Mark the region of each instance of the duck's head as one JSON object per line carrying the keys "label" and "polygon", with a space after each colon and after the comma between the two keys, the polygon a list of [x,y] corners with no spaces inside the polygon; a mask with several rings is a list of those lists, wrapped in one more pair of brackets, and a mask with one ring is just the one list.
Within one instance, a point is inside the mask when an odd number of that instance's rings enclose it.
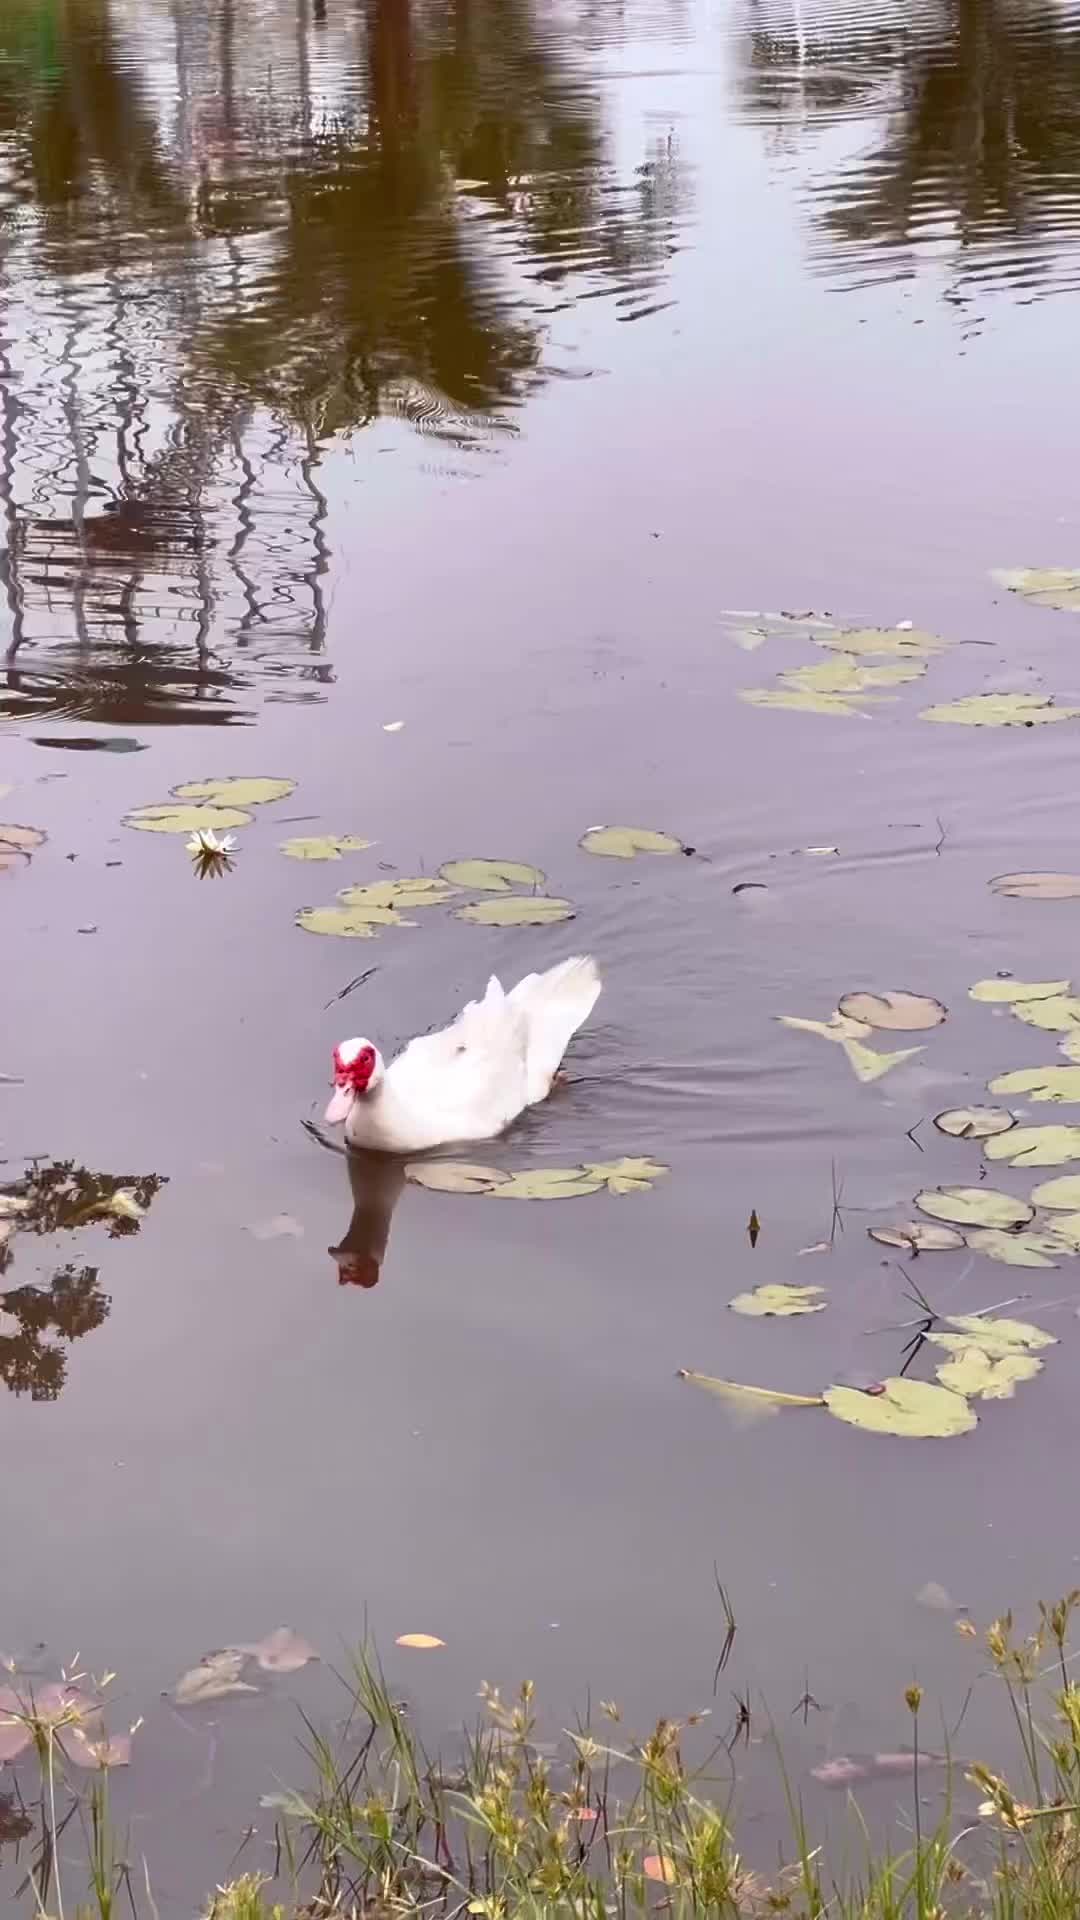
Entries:
{"label": "duck's head", "polygon": [[377,1048],[365,1038],[352,1038],[341,1043],[333,1051],[334,1092],[324,1114],[328,1125],[340,1124],[346,1121],[355,1101],[373,1092],[382,1079],[385,1071],[383,1060]]}

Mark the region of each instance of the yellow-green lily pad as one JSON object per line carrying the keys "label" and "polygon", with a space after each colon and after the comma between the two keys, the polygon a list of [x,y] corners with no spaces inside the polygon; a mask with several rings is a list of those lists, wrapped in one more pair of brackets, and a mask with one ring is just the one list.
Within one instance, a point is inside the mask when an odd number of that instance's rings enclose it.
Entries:
{"label": "yellow-green lily pad", "polygon": [[777,1016],[779,1022],[794,1030],[809,1032],[838,1043],[848,1038],[861,1038],[871,1033],[872,1029],[867,1023],[850,1019],[839,1013],[834,1013],[828,1022],[787,1015]]}
{"label": "yellow-green lily pad", "polygon": [[1054,1268],[1062,1257],[1068,1257],[1070,1251],[1055,1234],[1026,1231],[1018,1232],[984,1228],[970,1231],[967,1236],[967,1245],[973,1250],[983,1253],[993,1260],[1013,1266],[1035,1268]]}
{"label": "yellow-green lily pad", "polygon": [[858,1080],[864,1084],[872,1083],[906,1060],[913,1058],[922,1051],[922,1046],[882,1053],[868,1047],[857,1040],[844,1038],[840,1044]]}
{"label": "yellow-green lily pad", "polygon": [[273,802],[286,797],[294,791],[297,783],[294,779],[241,776],[228,776],[185,783],[171,789],[172,796],[181,801],[204,801],[219,805],[247,808]]}
{"label": "yellow-green lily pad", "polygon": [[345,854],[368,849],[373,844],[370,840],[354,835],[295,836],[280,844],[280,851],[289,858],[306,861],[337,861]]}
{"label": "yellow-green lily pad", "polygon": [[470,903],[455,910],[455,918],[478,925],[507,927],[545,925],[574,918],[576,910],[570,901],[543,895],[508,895]]}
{"label": "yellow-green lily pad", "polygon": [[1016,1018],[1027,1024],[1047,1031],[1070,1032],[1080,1027],[1080,996],[1061,995],[1032,1001],[1022,1001],[1013,1005],[1012,1010]]}
{"label": "yellow-green lily pad", "polygon": [[639,855],[672,855],[683,851],[683,844],[679,839],[665,832],[641,827],[615,826],[593,826],[580,838],[579,845],[583,850],[596,855],[629,860]]}
{"label": "yellow-green lily pad", "polygon": [[1080,612],[1080,569],[1053,567],[1049,568],[998,569],[992,571],[992,578],[1001,586],[1036,605],[1057,610]]}
{"label": "yellow-green lily pad", "polygon": [[868,1228],[868,1236],[878,1244],[915,1254],[958,1250],[966,1245],[964,1236],[953,1228],[942,1225],[931,1225],[925,1221],[905,1223],[897,1226]]}
{"label": "yellow-green lily pad", "polygon": [[583,1170],[590,1178],[595,1178],[603,1182],[611,1193],[621,1195],[649,1190],[656,1180],[669,1172],[670,1168],[647,1157],[634,1158],[626,1157],[611,1163],[585,1163]]}
{"label": "yellow-green lily pad", "polygon": [[457,890],[439,876],[415,876],[354,885],[339,891],[337,898],[345,906],[351,908],[386,908],[410,910],[441,905],[456,895]]}
{"label": "yellow-green lily pad", "polygon": [[841,654],[816,664],[784,670],[777,676],[784,684],[825,694],[857,695],[869,689],[902,685],[925,675],[928,663],[924,660],[900,660],[872,666],[863,665],[853,654]]}
{"label": "yellow-green lily pad", "polygon": [[678,1374],[679,1378],[722,1399],[737,1416],[752,1418],[774,1414],[785,1409],[821,1407],[826,1403],[821,1395],[805,1396],[731,1382],[682,1368]]}
{"label": "yellow-green lily pad", "polygon": [[1080,1212],[1060,1214],[1049,1223],[1051,1231],[1049,1237],[1059,1243],[1059,1250],[1066,1251],[1070,1254],[1080,1252]]}
{"label": "yellow-green lily pad", "polygon": [[988,1227],[1005,1228],[1025,1225],[1034,1218],[1034,1207],[1012,1195],[987,1188],[957,1186],[924,1191],[916,1196],[914,1204],[922,1212],[937,1220],[964,1227]]}
{"label": "yellow-green lily pad", "polygon": [[935,635],[911,628],[864,629],[844,630],[814,636],[814,644],[852,655],[925,658],[944,651],[950,643]]}
{"label": "yellow-green lily pad", "polygon": [[1080,1176],[1073,1175],[1060,1177],[1042,1183],[1033,1189],[1031,1198],[1035,1205],[1069,1213],[1080,1211]]}
{"label": "yellow-green lily pad", "polygon": [[1056,706],[1051,698],[1031,693],[986,693],[968,696],[924,709],[919,716],[924,720],[981,727],[1036,726],[1080,718],[1080,707]]}
{"label": "yellow-green lily pad", "polygon": [[839,1001],[839,1014],[876,1029],[913,1031],[930,1029],[942,1023],[947,1015],[947,1010],[941,1002],[931,997],[902,990],[884,992],[856,991],[846,993]]}
{"label": "yellow-green lily pad", "polygon": [[1023,982],[1008,978],[994,978],[978,981],[969,990],[969,997],[980,1002],[1017,1004],[1058,998],[1069,995],[1070,983],[1068,979],[1050,982]]}
{"label": "yellow-green lily pad", "polygon": [[569,1168],[546,1168],[514,1173],[510,1178],[491,1189],[492,1197],[531,1200],[555,1200],[586,1195],[600,1191],[604,1182],[581,1167]]}
{"label": "yellow-green lily pad", "polygon": [[474,1194],[491,1192],[498,1186],[507,1182],[511,1176],[502,1170],[473,1164],[447,1161],[417,1161],[406,1164],[405,1175],[410,1182],[437,1192]]}
{"label": "yellow-green lily pad", "polygon": [[992,1160],[1006,1160],[1017,1166],[1056,1166],[1080,1159],[1080,1126],[1060,1124],[1035,1127],[1017,1127],[987,1140],[984,1146],[985,1156]]}
{"label": "yellow-green lily pad", "polygon": [[122,825],[144,831],[192,835],[201,831],[225,832],[251,824],[252,813],[236,806],[207,804],[185,804],[170,802],[141,806],[133,809],[123,818]]}
{"label": "yellow-green lily pad", "polygon": [[927,1336],[934,1343],[955,1352],[965,1345],[979,1345],[992,1357],[1014,1352],[1037,1351],[1057,1344],[1056,1337],[1031,1324],[1007,1318],[981,1315],[955,1315],[946,1317],[945,1325],[955,1331],[948,1333],[933,1333]]}
{"label": "yellow-green lily pad", "polygon": [[991,891],[1002,896],[1052,901],[1080,897],[1080,875],[1049,871],[1000,875],[990,882]]}
{"label": "yellow-green lily pad", "polygon": [[956,1354],[936,1369],[937,1377],[942,1386],[966,1398],[1003,1399],[1014,1398],[1016,1384],[1034,1377],[1042,1370],[1043,1363],[1033,1355],[1019,1352],[1004,1354],[995,1360],[980,1346],[971,1346]]}
{"label": "yellow-green lily pad", "polygon": [[978,1417],[965,1399],[943,1387],[897,1375],[884,1381],[880,1392],[868,1393],[849,1387],[830,1387],[823,1396],[829,1411],[837,1418],[868,1431],[899,1436],[934,1438],[952,1437],[974,1429]]}
{"label": "yellow-green lily pad", "polygon": [[1009,1072],[990,1082],[990,1092],[1008,1095],[1025,1095],[1035,1102],[1070,1103],[1080,1102],[1080,1065],[1047,1066]]}
{"label": "yellow-green lily pad", "polygon": [[541,889],[545,883],[545,874],[536,867],[524,862],[479,858],[468,858],[445,863],[439,870],[442,878],[456,889],[461,888],[473,891],[509,892],[513,886]]}
{"label": "yellow-green lily pad", "polygon": [[824,1287],[818,1285],[798,1286],[779,1284],[764,1284],[750,1291],[738,1294],[729,1303],[729,1307],[737,1313],[751,1317],[792,1317],[825,1311],[826,1301],[817,1297],[825,1293]]}
{"label": "yellow-green lily pad", "polygon": [[[1006,1131],[1015,1124],[1015,1117],[1006,1109],[987,1106],[973,1106],[947,1110],[935,1116],[934,1125],[942,1132],[952,1137],[966,1139],[984,1139]],[[991,1090],[998,1091],[1004,1090],[995,1085]]]}
{"label": "yellow-green lily pad", "polygon": [[418,923],[404,918],[390,907],[369,904],[360,906],[331,906],[304,908],[297,913],[295,925],[310,933],[342,937],[371,939],[377,937],[380,928],[414,928]]}
{"label": "yellow-green lily pad", "polygon": [[852,701],[852,697],[819,691],[812,688],[781,687],[740,689],[737,697],[752,705],[843,717],[869,717]]}

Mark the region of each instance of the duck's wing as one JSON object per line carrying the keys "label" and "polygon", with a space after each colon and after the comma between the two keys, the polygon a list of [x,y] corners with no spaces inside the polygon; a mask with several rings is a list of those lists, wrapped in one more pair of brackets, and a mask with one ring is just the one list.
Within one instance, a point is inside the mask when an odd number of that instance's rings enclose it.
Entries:
{"label": "duck's wing", "polygon": [[543,973],[526,975],[512,990],[506,1001],[523,1015],[526,1023],[527,1100],[531,1104],[545,1099],[571,1038],[588,1017],[601,991],[601,980],[595,961],[589,956],[574,956]]}
{"label": "duck's wing", "polygon": [[493,975],[482,1000],[469,1002],[451,1026],[413,1040],[393,1064],[391,1074],[398,1097],[441,1115],[445,1138],[478,1138],[499,1132],[527,1105],[527,1053],[530,1029],[523,1009],[505,994],[498,980]]}

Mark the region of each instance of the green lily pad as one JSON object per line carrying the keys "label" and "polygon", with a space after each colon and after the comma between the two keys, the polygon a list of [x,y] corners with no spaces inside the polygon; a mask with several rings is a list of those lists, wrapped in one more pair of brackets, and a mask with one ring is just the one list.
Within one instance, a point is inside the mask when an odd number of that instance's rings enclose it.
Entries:
{"label": "green lily pad", "polygon": [[391,908],[370,904],[361,906],[331,906],[304,908],[296,914],[295,924],[303,930],[315,934],[368,939],[377,937],[380,928],[414,928],[418,923],[404,918]]}
{"label": "green lily pad", "polygon": [[240,776],[231,776],[185,783],[170,790],[174,798],[184,801],[203,801],[221,805],[245,808],[270,803],[286,797],[294,791],[297,783],[293,779]]}
{"label": "green lily pad", "polygon": [[189,835],[205,830],[221,833],[251,824],[252,813],[235,806],[170,802],[137,807],[123,817],[122,825],[138,830]]}
{"label": "green lily pad", "polygon": [[967,1245],[973,1250],[983,1253],[993,1260],[1013,1266],[1035,1268],[1054,1268],[1062,1257],[1067,1257],[1070,1251],[1055,1235],[1028,1231],[1020,1232],[984,1228],[970,1231],[967,1236]]}
{"label": "green lily pad", "polygon": [[1070,1254],[1080,1252],[1080,1212],[1059,1214],[1050,1224],[1051,1232],[1049,1236],[1058,1243],[1060,1251],[1066,1251]]}
{"label": "green lily pad", "polygon": [[516,1173],[490,1190],[493,1197],[529,1200],[555,1200],[586,1195],[600,1191],[604,1182],[581,1167],[569,1168],[546,1168]]}
{"label": "green lily pad", "polygon": [[930,1029],[942,1023],[947,1018],[947,1008],[935,998],[900,990],[879,993],[856,991],[847,993],[839,1001],[840,1014],[876,1029],[913,1031]]}
{"label": "green lily pad", "polygon": [[856,656],[901,657],[927,658],[945,650],[949,643],[935,635],[911,628],[897,628],[885,629],[866,628],[841,631],[813,636],[816,645]]}
{"label": "green lily pad", "polygon": [[1050,698],[1031,693],[986,693],[968,696],[924,709],[919,717],[925,720],[978,727],[1035,726],[1080,718],[1080,707],[1056,706]]}
{"label": "green lily pad", "polygon": [[[935,1116],[934,1125],[942,1132],[952,1137],[967,1139],[984,1139],[1006,1131],[1014,1125],[1014,1116],[1004,1108],[986,1106],[974,1106],[947,1110]],[[996,1084],[991,1091],[1003,1091]]]}
{"label": "green lily pad", "polygon": [[640,827],[614,826],[596,826],[587,830],[578,843],[583,850],[596,855],[622,859],[630,859],[642,854],[657,855],[671,855],[684,851],[682,842],[666,832]]}
{"label": "green lily pad", "polygon": [[1059,1177],[1042,1183],[1033,1190],[1031,1198],[1035,1205],[1054,1210],[1059,1209],[1068,1213],[1080,1211],[1080,1175]]}
{"label": "green lily pad", "polygon": [[812,688],[754,688],[738,690],[738,697],[745,702],[760,707],[767,707],[844,717],[868,717],[848,696],[818,691]]}
{"label": "green lily pad", "polygon": [[899,1376],[884,1380],[881,1392],[872,1394],[848,1387],[830,1387],[823,1396],[829,1411],[837,1418],[868,1431],[907,1437],[944,1438],[970,1431],[977,1425],[977,1417],[965,1398],[940,1386]]}
{"label": "green lily pad", "polygon": [[941,1225],[929,1225],[926,1221],[905,1223],[897,1226],[868,1228],[868,1236],[878,1244],[916,1254],[959,1250],[966,1245],[964,1236],[953,1228]]}
{"label": "green lily pad", "polygon": [[726,1381],[686,1369],[680,1369],[677,1377],[722,1399],[737,1416],[752,1418],[774,1414],[784,1409],[822,1407],[825,1403],[822,1396],[804,1396]]}
{"label": "green lily pad", "polygon": [[1061,995],[1039,1000],[1019,1002],[1013,1005],[1012,1010],[1016,1018],[1027,1024],[1047,1031],[1068,1032],[1080,1028],[1080,997]]}
{"label": "green lily pad", "polygon": [[1026,568],[993,570],[992,577],[997,583],[1035,605],[1058,610],[1080,612],[1080,569],[1055,567],[1030,569]]}
{"label": "green lily pad", "polygon": [[982,1315],[955,1315],[946,1317],[945,1325],[956,1331],[948,1333],[933,1333],[927,1336],[933,1343],[955,1352],[968,1345],[980,1345],[992,1358],[1007,1353],[1041,1350],[1058,1343],[1056,1337],[1031,1324],[1005,1318]]}
{"label": "green lily pad", "polygon": [[529,863],[479,858],[471,858],[447,862],[439,870],[443,879],[455,888],[503,893],[509,892],[514,885],[540,890],[545,884],[545,874]]}
{"label": "green lily pad", "polygon": [[995,1360],[981,1347],[971,1346],[944,1362],[936,1369],[937,1377],[942,1386],[967,1398],[1000,1399],[1014,1398],[1016,1384],[1034,1377],[1042,1370],[1043,1363],[1033,1355],[1022,1353],[1008,1353]]}
{"label": "green lily pad", "polygon": [[937,1220],[965,1227],[988,1227],[1005,1228],[1025,1225],[1034,1218],[1034,1207],[1012,1195],[981,1187],[961,1187],[957,1186],[924,1191],[916,1196],[914,1204],[922,1212]]}
{"label": "green lily pad", "polygon": [[980,1002],[1016,1004],[1060,998],[1069,994],[1070,983],[1068,979],[1051,982],[1023,982],[1005,978],[994,978],[979,981],[969,989],[969,997]]}
{"label": "green lily pad", "polygon": [[445,1161],[417,1161],[406,1164],[405,1175],[408,1181],[434,1191],[449,1193],[488,1193],[511,1178],[504,1170],[470,1164]]}
{"label": "green lily pad", "polygon": [[572,903],[566,900],[543,895],[510,895],[474,902],[454,910],[454,917],[478,925],[506,927],[544,925],[575,918],[576,910]]}
{"label": "green lily pad", "polygon": [[778,677],[783,684],[827,694],[857,695],[869,689],[902,685],[925,675],[928,663],[924,660],[899,660],[873,666],[862,664],[853,654],[841,654],[816,664],[781,671]]}
{"label": "green lily pad", "polygon": [[669,1172],[670,1168],[647,1157],[639,1158],[625,1157],[613,1163],[586,1163],[583,1170],[588,1176],[602,1181],[611,1193],[620,1195],[649,1190],[656,1180]]}
{"label": "green lily pad", "polygon": [[985,1142],[984,1153],[990,1160],[1006,1160],[1017,1166],[1056,1166],[1080,1159],[1080,1126],[1060,1124],[1035,1127],[1016,1127]]}
{"label": "green lily pad", "polygon": [[990,882],[991,892],[1008,897],[1048,900],[1059,900],[1080,897],[1080,875],[1049,871],[1000,875]]}
{"label": "green lily pad", "polygon": [[456,895],[457,890],[440,877],[416,876],[353,885],[340,891],[337,898],[346,907],[363,909],[368,907],[412,910],[432,906],[440,906]]}
{"label": "green lily pad", "polygon": [[990,1092],[1008,1095],[1025,1095],[1037,1102],[1068,1103],[1080,1102],[1080,1065],[1048,1066],[1009,1072],[990,1082]]}
{"label": "green lily pad", "polygon": [[337,861],[344,854],[369,849],[374,842],[355,835],[295,836],[280,844],[280,851],[289,858],[306,861]]}
{"label": "green lily pad", "polygon": [[826,1291],[819,1285],[797,1286],[778,1284],[764,1284],[751,1291],[738,1294],[729,1303],[729,1307],[736,1312],[751,1317],[792,1317],[825,1311],[826,1301],[816,1298]]}

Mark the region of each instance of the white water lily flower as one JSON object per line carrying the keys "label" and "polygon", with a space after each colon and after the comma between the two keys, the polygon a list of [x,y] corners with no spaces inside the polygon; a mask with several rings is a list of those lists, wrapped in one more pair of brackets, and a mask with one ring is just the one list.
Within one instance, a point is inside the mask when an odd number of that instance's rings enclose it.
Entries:
{"label": "white water lily flower", "polygon": [[220,838],[212,829],[199,829],[193,833],[186,845],[186,850],[194,856],[201,855],[226,855],[232,852],[237,844],[235,835],[227,834]]}

